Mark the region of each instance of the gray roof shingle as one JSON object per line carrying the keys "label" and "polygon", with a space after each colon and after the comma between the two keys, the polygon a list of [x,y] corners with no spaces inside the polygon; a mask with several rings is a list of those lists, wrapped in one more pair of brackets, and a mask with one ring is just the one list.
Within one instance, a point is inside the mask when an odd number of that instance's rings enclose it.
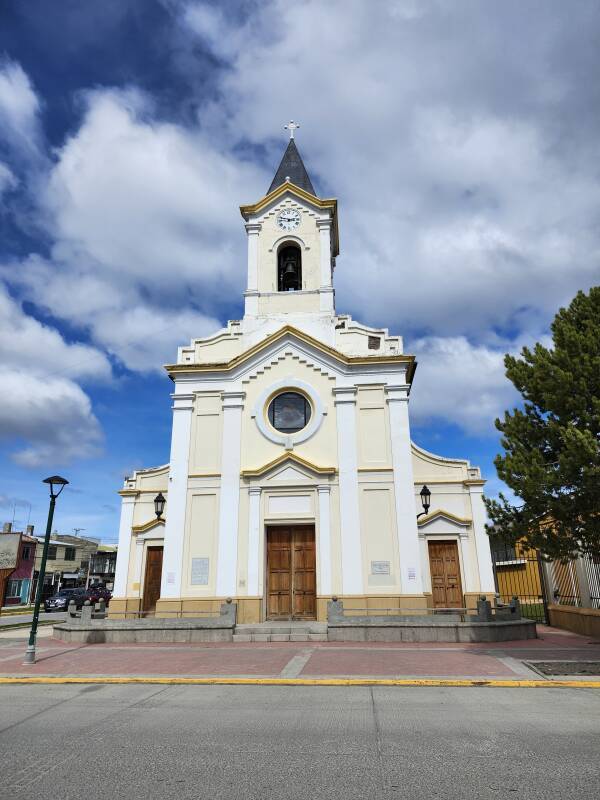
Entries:
{"label": "gray roof shingle", "polygon": [[316,196],[316,194],[311,181],[295,143],[294,139],[290,139],[287,147],[267,194],[271,193],[275,189],[286,182],[286,177],[289,177],[290,182]]}

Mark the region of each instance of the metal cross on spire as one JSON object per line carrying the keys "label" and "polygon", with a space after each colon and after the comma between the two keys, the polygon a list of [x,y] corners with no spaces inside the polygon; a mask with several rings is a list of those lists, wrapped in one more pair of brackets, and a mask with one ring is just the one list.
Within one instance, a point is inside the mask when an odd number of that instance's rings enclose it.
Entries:
{"label": "metal cross on spire", "polygon": [[294,131],[300,127],[300,125],[291,120],[289,123],[284,126],[284,129],[289,131],[290,137],[290,139],[294,139]]}

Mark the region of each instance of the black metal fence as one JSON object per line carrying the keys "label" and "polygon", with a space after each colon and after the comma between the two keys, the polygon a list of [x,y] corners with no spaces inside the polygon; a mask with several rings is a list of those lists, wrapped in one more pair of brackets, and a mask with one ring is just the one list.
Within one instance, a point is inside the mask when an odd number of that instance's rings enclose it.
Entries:
{"label": "black metal fence", "polygon": [[584,572],[587,579],[590,595],[590,600],[591,608],[596,609],[600,609],[600,561],[595,560],[588,556],[582,559]]}
{"label": "black metal fence", "polygon": [[497,595],[503,603],[509,603],[513,597],[517,597],[521,605],[522,616],[543,624],[548,622],[545,579],[542,563],[537,551],[525,548],[519,543],[512,545],[492,541],[491,544],[494,575]]}

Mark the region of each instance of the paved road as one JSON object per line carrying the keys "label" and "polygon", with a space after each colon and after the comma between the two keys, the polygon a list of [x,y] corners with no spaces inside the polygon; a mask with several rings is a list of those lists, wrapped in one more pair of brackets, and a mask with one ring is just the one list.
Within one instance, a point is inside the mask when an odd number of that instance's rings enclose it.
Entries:
{"label": "paved road", "polygon": [[[4,627],[24,623],[31,623],[33,618],[32,614],[4,614],[0,616],[0,630]],[[57,612],[51,613],[47,613],[41,610],[39,617],[39,621],[51,620],[57,623],[66,619],[66,614]]]}
{"label": "paved road", "polygon": [[16,800],[38,794],[69,800],[90,796],[125,797],[129,800],[221,798],[363,800],[386,798],[481,800],[515,797],[530,800],[564,797],[586,800],[598,797],[598,750],[600,743],[600,691],[583,689],[535,689],[435,688],[166,686],[140,685],[106,686],[17,686],[0,686],[0,753],[0,796]]}

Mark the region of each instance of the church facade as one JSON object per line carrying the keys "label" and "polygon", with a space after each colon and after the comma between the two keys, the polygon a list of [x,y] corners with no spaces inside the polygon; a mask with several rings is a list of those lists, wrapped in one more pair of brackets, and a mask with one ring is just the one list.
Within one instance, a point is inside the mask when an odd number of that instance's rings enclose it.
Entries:
{"label": "church facade", "polygon": [[[137,471],[124,482],[114,596],[110,607],[113,618],[136,612],[166,616],[216,611],[225,597],[237,602],[239,622],[257,622],[269,619],[326,619],[326,601],[337,595],[347,608],[417,610],[432,606],[451,608],[474,606],[480,594],[493,595],[494,584],[479,469],[465,460],[438,457],[410,442],[409,398],[416,365],[414,357],[404,353],[401,337],[362,324],[335,310],[333,276],[338,247],[337,201],[318,198],[296,146],[291,139],[267,194],[254,204],[241,207],[249,247],[244,316],[208,337],[179,348],[176,362],[166,367],[173,382],[173,426],[169,464]],[[167,499],[163,513],[155,512],[156,495]],[[431,491],[429,508],[423,513],[421,492]]]}

